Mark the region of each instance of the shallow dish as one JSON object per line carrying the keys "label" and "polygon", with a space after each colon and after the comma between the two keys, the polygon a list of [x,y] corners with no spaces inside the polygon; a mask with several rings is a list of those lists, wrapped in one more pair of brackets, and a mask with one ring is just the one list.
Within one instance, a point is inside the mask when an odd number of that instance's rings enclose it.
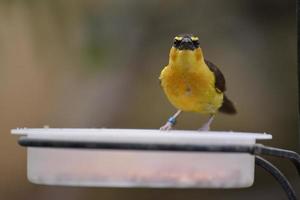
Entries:
{"label": "shallow dish", "polygon": [[[27,148],[28,164],[27,166],[28,178],[31,182],[39,184],[81,186],[129,187],[166,187],[221,188],[233,188],[248,187],[252,185],[254,180],[254,156],[247,153],[197,152],[169,151],[158,151],[122,149],[105,149],[89,148],[87,144],[86,148],[77,148],[29,147]],[[104,143],[122,144],[127,143],[133,144],[184,145],[205,145],[209,146],[220,145],[225,145],[250,146],[255,144],[257,140],[272,139],[271,135],[266,134],[227,132],[204,132],[176,130],[172,131],[167,131],[136,129],[56,129],[52,128],[34,129],[25,128],[23,129],[12,129],[12,134],[22,135],[29,139],[40,141],[45,141],[49,144],[57,142],[62,142],[66,144],[86,143],[91,144],[99,142]]]}

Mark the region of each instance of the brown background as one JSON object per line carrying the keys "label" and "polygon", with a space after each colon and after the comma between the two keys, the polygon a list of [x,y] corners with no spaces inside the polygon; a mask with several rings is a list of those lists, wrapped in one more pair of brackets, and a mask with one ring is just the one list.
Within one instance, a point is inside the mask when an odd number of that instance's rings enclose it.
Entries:
{"label": "brown background", "polygon": [[[45,125],[52,127],[71,127],[158,128],[175,109],[169,104],[159,86],[157,79],[161,69],[168,62],[168,52],[174,36],[178,33],[194,33],[199,36],[204,55],[220,67],[227,78],[228,94],[236,103],[239,113],[234,117],[219,114],[213,125],[213,130],[227,130],[271,133],[274,138],[269,145],[296,150],[298,143],[297,126],[296,27],[295,1],[269,0],[235,0],[219,1],[213,0],[191,1],[176,0],[154,1],[122,0],[103,1],[81,0],[65,1],[61,0],[25,1],[17,0],[9,1],[1,0],[0,5],[0,145],[0,199],[40,199],[162,199],[286,199],[277,182],[258,168],[254,186],[246,189],[227,190],[167,189],[116,189],[55,187],[34,185],[26,180],[26,150],[17,145],[17,138],[10,135],[10,129],[17,127],[41,127]],[[184,112],[177,127],[183,129],[197,129],[207,117]],[[299,178],[291,164],[282,160],[270,159],[285,172],[295,187],[300,188]]]}

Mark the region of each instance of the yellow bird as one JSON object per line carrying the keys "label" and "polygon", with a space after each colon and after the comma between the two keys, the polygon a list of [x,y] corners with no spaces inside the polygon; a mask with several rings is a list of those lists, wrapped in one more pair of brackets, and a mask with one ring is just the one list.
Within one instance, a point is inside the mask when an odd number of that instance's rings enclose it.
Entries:
{"label": "yellow bird", "polygon": [[199,44],[199,38],[190,34],[185,34],[174,37],[174,42],[169,55],[169,63],[162,71],[159,78],[162,87],[168,99],[175,108],[179,109],[173,116],[169,118],[165,125],[160,128],[162,130],[170,130],[176,124],[176,119],[182,111],[193,112],[210,115],[209,120],[198,130],[206,131],[210,130],[210,124],[212,123],[214,116],[218,111],[229,114],[235,114],[236,110],[232,102],[228,99],[224,93],[226,89],[225,83],[225,79],[221,71],[211,62],[205,59]]}

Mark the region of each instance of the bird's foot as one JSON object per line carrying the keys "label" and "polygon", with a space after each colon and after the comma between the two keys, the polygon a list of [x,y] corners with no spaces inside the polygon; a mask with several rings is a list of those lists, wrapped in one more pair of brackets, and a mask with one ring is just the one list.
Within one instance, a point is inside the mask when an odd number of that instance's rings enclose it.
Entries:
{"label": "bird's foot", "polygon": [[166,124],[161,127],[160,126],[160,130],[164,131],[168,131],[173,129],[173,124],[169,122],[166,123]]}
{"label": "bird's foot", "polygon": [[209,119],[202,127],[197,130],[199,131],[210,131],[210,126],[214,118],[214,115],[211,115]]}
{"label": "bird's foot", "polygon": [[200,128],[197,130],[202,132],[203,131],[210,131],[210,125],[209,124],[205,124]]}

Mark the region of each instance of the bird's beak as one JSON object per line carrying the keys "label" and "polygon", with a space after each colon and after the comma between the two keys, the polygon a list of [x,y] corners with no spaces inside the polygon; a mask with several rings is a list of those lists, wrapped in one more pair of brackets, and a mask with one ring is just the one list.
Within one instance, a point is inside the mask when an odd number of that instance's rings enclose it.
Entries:
{"label": "bird's beak", "polygon": [[195,47],[191,39],[189,38],[183,38],[181,41],[181,42],[178,48],[180,50],[192,50],[192,52],[195,48]]}

